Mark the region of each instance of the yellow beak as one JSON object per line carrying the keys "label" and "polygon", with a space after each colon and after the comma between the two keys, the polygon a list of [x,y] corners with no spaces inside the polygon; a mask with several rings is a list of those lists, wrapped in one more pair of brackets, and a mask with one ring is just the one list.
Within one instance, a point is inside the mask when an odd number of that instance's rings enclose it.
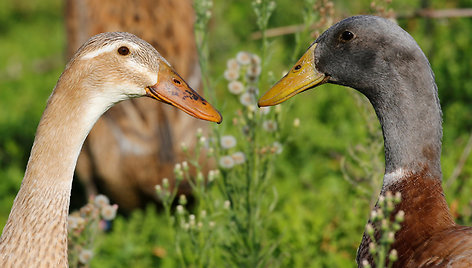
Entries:
{"label": "yellow beak", "polygon": [[317,43],[316,43],[311,46],[288,73],[267,92],[259,99],[258,103],[259,107],[276,105],[283,102],[297,94],[309,89],[327,82],[328,78],[325,74],[319,72],[315,67],[315,58],[314,54]]}
{"label": "yellow beak", "polygon": [[165,62],[159,61],[159,67],[158,82],[154,85],[146,88],[147,96],[163,102],[167,103],[180,109],[188,114],[200,119],[221,123],[222,117],[220,113],[215,108],[196,92],[176,73],[174,69]]}

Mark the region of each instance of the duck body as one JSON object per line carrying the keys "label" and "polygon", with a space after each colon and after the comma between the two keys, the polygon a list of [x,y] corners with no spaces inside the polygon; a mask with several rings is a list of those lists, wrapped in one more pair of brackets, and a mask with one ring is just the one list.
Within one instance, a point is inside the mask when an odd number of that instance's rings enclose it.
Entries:
{"label": "duck body", "polygon": [[[385,174],[381,194],[388,192],[401,192],[402,200],[396,209],[405,211],[405,220],[400,231],[396,233],[393,247],[398,253],[398,259],[392,266],[397,267],[470,267],[472,263],[472,228],[456,225],[449,210],[441,184],[442,176],[440,160],[442,132],[442,114],[433,72],[426,57],[413,38],[396,24],[388,20],[373,16],[355,16],[339,22],[328,29],[315,41],[290,72],[268,91],[259,101],[259,106],[264,106],[278,104],[299,93],[324,83],[332,83],[346,86],[356,89],[367,97],[373,106],[382,127],[385,150]],[[357,261],[360,268],[364,259],[374,266],[369,250],[370,238],[365,234],[358,250]]]}
{"label": "duck body", "polygon": [[66,67],[50,97],[37,129],[33,146],[21,186],[0,239],[0,267],[67,267],[67,220],[72,182],[75,165],[83,143],[94,124],[103,113],[116,103],[131,98],[147,96],[177,107],[193,116],[210,121],[221,122],[221,117],[215,109],[189,87],[151,45],[129,33],[103,33],[93,37],[81,47]]}

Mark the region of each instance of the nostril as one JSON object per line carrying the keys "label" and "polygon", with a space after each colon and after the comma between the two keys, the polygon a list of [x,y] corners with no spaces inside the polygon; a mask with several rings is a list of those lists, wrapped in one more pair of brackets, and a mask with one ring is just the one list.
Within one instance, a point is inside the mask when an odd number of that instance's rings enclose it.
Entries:
{"label": "nostril", "polygon": [[178,85],[182,84],[181,83],[181,81],[175,78],[173,78],[173,82]]}

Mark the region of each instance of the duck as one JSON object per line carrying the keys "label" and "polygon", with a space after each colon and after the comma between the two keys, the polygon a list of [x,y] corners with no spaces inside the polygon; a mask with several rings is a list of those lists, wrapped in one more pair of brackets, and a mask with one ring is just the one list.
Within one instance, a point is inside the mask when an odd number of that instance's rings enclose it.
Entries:
{"label": "duck", "polygon": [[[472,267],[472,228],[456,224],[449,209],[442,186],[442,174],[440,161],[442,132],[442,115],[435,78],[427,58],[412,36],[395,23],[387,19],[366,15],[361,15],[347,18],[333,25],[317,38],[290,71],[258,100],[259,107],[279,104],[302,92],[326,83],[330,83],[350,87],[365,95],[372,105],[382,128],[385,152],[385,171],[381,194],[401,192],[401,201],[396,207],[396,211],[404,210],[405,217],[392,245],[398,254],[398,260],[393,263],[393,267]],[[364,232],[357,254],[356,260],[359,267],[363,267],[366,262],[375,267],[372,256],[369,252],[370,237]]]}
{"label": "duck", "polygon": [[[75,171],[76,183],[83,185],[85,192],[80,194],[73,191],[71,200],[87,200],[89,196],[101,193],[106,195],[119,206],[121,214],[129,214],[135,209],[145,208],[150,202],[160,207],[161,201],[155,191],[154,185],[162,184],[162,178],[168,178],[171,189],[176,183],[173,170],[175,163],[183,161],[188,154],[181,149],[181,144],[185,144],[189,151],[195,150],[197,142],[196,135],[199,128],[205,136],[210,132],[210,124],[202,120],[195,120],[171,106],[165,105],[157,105],[149,98],[141,98],[117,104],[100,117],[88,135],[78,159]],[[158,50],[161,55],[166,58],[191,87],[199,89],[202,81],[199,66],[197,48],[194,36],[194,17],[193,2],[186,0],[163,0],[151,1],[145,0],[125,1],[103,0],[98,3],[85,1],[65,0],[66,54],[68,58],[72,57],[77,49],[92,36],[101,32],[123,31],[132,33],[145,40]],[[192,195],[191,186],[184,179],[177,188],[179,194]],[[210,163],[204,166],[204,171],[216,167]],[[197,175],[191,170],[192,177]]]}
{"label": "duck", "polygon": [[0,267],[67,267],[67,220],[74,169],[84,140],[94,124],[103,113],[115,104],[124,100],[145,96],[176,107],[190,115],[200,119],[218,123],[222,121],[221,114],[209,103],[192,89],[188,85],[162,56],[148,43],[136,36],[126,32],[108,32],[93,36],[80,47],[66,66],[51,94],[39,123],[23,179],[0,239]]}

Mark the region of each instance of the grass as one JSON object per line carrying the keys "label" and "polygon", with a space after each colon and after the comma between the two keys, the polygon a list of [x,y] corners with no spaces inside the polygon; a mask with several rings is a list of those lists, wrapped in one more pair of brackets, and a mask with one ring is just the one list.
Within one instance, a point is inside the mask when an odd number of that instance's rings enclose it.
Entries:
{"label": "grass", "polygon": [[[289,100],[282,108],[279,135],[287,137],[283,151],[272,163],[270,182],[277,192],[277,202],[266,222],[262,241],[276,242],[277,246],[270,254],[270,258],[278,261],[272,266],[291,267],[354,267],[355,254],[371,208],[371,199],[343,178],[341,163],[349,148],[368,144],[371,139],[364,112],[373,116],[373,111],[366,99],[353,90],[337,86],[327,85],[305,93],[300,97]],[[47,99],[64,66],[65,33],[63,28],[62,1],[50,0],[32,2],[7,0],[0,3],[0,224],[4,224],[21,181],[36,127]],[[424,19],[401,20],[399,24],[410,32],[427,54],[435,71],[444,113],[444,146],[442,162],[444,177],[448,178],[456,166],[470,133],[472,88],[470,70],[472,27],[469,19],[446,19],[433,21],[434,30],[427,30]],[[174,251],[175,233],[164,215],[150,207],[145,210],[135,212],[127,218],[121,216],[115,221],[111,232],[96,237],[96,254],[91,263],[91,267],[175,267]],[[218,105],[226,120],[219,126],[221,133],[236,135],[238,128],[232,125],[232,119],[240,104],[236,101],[224,101],[233,96],[227,91],[227,82],[223,77],[227,60],[242,51],[260,54],[262,41],[249,39],[250,33],[257,31],[256,16],[249,1],[215,1],[208,31],[208,72]],[[280,78],[282,71],[292,67],[296,41],[293,35],[267,39],[267,64],[264,69],[272,72],[274,80]],[[472,164],[467,159],[463,170],[455,183],[445,189],[448,202],[457,204],[459,222],[470,223],[470,207]],[[277,1],[277,7],[268,21],[268,28],[303,23],[301,12],[305,1]],[[336,14],[343,16],[369,12],[369,1],[335,1]],[[394,8],[398,10],[411,10],[418,7],[407,1],[394,1]],[[302,53],[312,40],[308,34],[299,40]],[[460,7],[468,4],[460,0],[449,2],[447,7]],[[432,8],[446,8],[440,1],[432,1]],[[259,90],[265,93],[270,83],[268,73],[267,80]],[[216,235],[224,237],[225,230],[216,228]],[[294,130],[293,122],[298,117],[301,125]],[[222,254],[222,249],[215,248],[215,254]],[[212,188],[209,194],[215,194],[217,188]],[[372,156],[367,152],[364,161]],[[358,176],[363,172],[354,170]],[[374,128],[380,126],[374,121]]]}

